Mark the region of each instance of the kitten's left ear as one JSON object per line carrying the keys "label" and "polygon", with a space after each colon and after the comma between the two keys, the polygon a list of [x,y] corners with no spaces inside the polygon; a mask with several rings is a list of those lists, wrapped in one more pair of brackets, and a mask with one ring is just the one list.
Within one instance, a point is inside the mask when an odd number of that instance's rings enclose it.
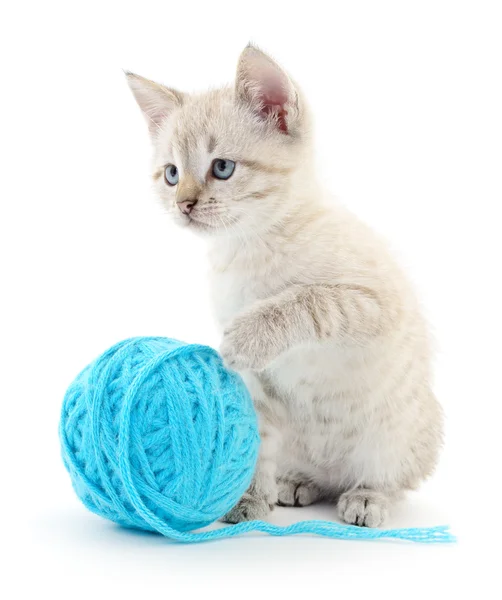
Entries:
{"label": "kitten's left ear", "polygon": [[184,98],[183,94],[171,88],[169,88],[130,72],[126,72],[127,81],[147,121],[151,136],[155,137],[163,120],[176,108],[182,105]]}
{"label": "kitten's left ear", "polygon": [[239,100],[250,104],[254,111],[265,118],[271,117],[277,128],[284,133],[290,133],[297,123],[300,114],[299,105],[299,98],[294,85],[288,76],[273,59],[253,45],[248,45],[241,54],[237,68],[236,85],[236,95]]}

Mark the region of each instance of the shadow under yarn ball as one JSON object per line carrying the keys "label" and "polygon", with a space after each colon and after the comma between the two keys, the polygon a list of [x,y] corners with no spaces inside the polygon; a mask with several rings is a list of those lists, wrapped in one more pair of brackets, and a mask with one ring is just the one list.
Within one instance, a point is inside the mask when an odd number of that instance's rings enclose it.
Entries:
{"label": "shadow under yarn ball", "polygon": [[191,345],[167,338],[152,337],[130,339],[115,345],[83,370],[69,387],[64,400],[60,428],[63,459],[78,497],[93,512],[124,526],[160,532],[168,536],[206,526],[220,518],[236,504],[251,482],[257,459],[259,443],[256,415],[247,389],[238,375],[225,369],[217,352],[207,346]]}

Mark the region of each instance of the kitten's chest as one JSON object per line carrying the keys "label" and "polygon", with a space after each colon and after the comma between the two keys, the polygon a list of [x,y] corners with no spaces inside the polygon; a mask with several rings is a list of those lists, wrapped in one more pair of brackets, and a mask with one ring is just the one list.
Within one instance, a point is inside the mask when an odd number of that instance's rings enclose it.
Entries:
{"label": "kitten's chest", "polygon": [[280,292],[284,287],[286,282],[296,280],[299,272],[298,262],[292,259],[290,249],[282,248],[280,244],[270,242],[252,254],[248,252],[243,258],[238,255],[243,252],[242,248],[234,248],[229,251],[221,246],[214,246],[209,255],[210,263],[209,280],[212,308],[218,325],[222,329],[239,313],[246,309],[257,300],[266,299]]}
{"label": "kitten's chest", "polygon": [[210,292],[212,308],[218,325],[221,329],[238,314],[258,299],[265,298],[271,295],[274,291],[273,282],[261,278],[255,277],[253,273],[244,269],[242,270],[235,270],[231,273],[212,272],[210,276]]}

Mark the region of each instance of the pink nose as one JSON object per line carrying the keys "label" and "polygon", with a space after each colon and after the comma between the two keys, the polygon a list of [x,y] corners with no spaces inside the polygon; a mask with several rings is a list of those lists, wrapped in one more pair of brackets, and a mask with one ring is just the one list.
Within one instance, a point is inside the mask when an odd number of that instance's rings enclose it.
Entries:
{"label": "pink nose", "polygon": [[177,204],[179,208],[183,214],[189,215],[195,205],[197,204],[198,200],[196,199],[188,199],[190,200],[186,200],[178,201]]}

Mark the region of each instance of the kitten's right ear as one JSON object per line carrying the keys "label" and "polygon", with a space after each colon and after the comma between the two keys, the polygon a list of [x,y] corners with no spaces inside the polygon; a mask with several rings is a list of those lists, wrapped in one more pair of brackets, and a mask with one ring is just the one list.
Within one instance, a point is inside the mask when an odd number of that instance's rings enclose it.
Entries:
{"label": "kitten's right ear", "polygon": [[176,108],[182,105],[184,97],[182,93],[152,81],[130,72],[126,72],[127,81],[147,121],[151,136],[156,135],[163,120]]}

